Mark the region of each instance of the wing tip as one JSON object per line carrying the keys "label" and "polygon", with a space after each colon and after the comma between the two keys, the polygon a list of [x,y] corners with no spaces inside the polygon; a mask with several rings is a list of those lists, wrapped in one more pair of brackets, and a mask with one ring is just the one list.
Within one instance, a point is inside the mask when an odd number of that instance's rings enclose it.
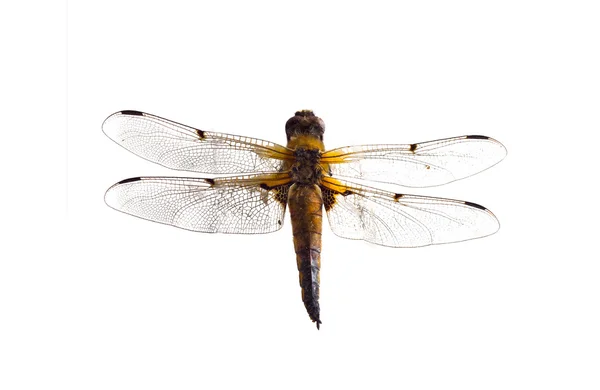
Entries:
{"label": "wing tip", "polygon": [[116,189],[121,185],[136,182],[142,180],[142,177],[131,177],[133,178],[128,178],[120,181],[111,186],[105,193],[104,198],[105,203],[111,208],[119,210],[119,205],[118,197]]}
{"label": "wing tip", "polygon": [[498,146],[501,147],[503,154],[498,161],[499,162],[506,156],[508,152],[507,149],[502,143],[495,139],[491,137],[482,135],[468,135],[464,137],[466,138],[464,139],[480,140],[489,141]]}
{"label": "wing tip", "polygon": [[135,110],[121,110],[123,111],[118,111],[112,114],[106,118],[102,124],[102,130],[109,138],[114,139],[116,134],[119,128],[118,124],[112,123],[113,119],[124,116],[142,116],[146,115],[143,112]]}
{"label": "wing tip", "polygon": [[500,223],[498,219],[491,210],[483,206],[476,203],[467,201],[463,201],[464,205],[470,207],[483,211],[488,218],[485,220],[481,220],[478,225],[480,233],[475,235],[473,237],[465,239],[464,241],[486,237],[492,235],[496,233],[500,230]]}

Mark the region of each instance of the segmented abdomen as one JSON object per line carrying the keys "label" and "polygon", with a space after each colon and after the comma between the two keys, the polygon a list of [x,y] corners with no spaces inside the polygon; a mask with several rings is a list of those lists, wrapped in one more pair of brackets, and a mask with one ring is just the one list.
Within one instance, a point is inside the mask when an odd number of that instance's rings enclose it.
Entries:
{"label": "segmented abdomen", "polygon": [[288,206],[290,211],[296,256],[302,292],[302,299],[311,320],[316,323],[318,329],[320,324],[319,289],[320,278],[319,274],[320,268],[321,237],[322,227],[322,209],[323,203],[321,189],[316,185],[293,184],[289,190],[288,199]]}

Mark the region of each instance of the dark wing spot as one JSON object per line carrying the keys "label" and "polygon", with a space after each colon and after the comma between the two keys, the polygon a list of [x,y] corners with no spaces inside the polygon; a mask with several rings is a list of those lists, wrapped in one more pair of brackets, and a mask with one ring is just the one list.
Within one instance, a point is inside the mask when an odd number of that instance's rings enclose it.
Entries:
{"label": "dark wing spot", "polygon": [[205,139],[205,132],[203,130],[197,129],[196,132],[200,140],[201,139]]}
{"label": "dark wing spot", "polygon": [[397,201],[405,195],[397,193],[394,196],[394,200]]}
{"label": "dark wing spot", "polygon": [[123,184],[138,181],[142,180],[141,179],[141,177],[133,177],[135,178],[131,178],[125,179],[117,183],[118,184]]}
{"label": "dark wing spot", "polygon": [[417,148],[417,144],[412,144],[411,143],[410,148],[409,150],[414,153]]}
{"label": "dark wing spot", "polygon": [[431,168],[430,165],[426,165],[426,169],[430,169]]}
{"label": "dark wing spot", "polygon": [[353,191],[347,190],[343,192],[336,192],[329,189],[325,187],[321,186],[323,203],[326,211],[328,211],[335,205],[336,201],[335,197],[339,195],[346,196],[352,195]]}
{"label": "dark wing spot", "polygon": [[479,139],[488,140],[489,138],[489,137],[481,135],[468,135],[467,134],[466,139]]}
{"label": "dark wing spot", "polygon": [[280,220],[277,221],[278,225],[282,226],[280,225],[282,225],[282,221]]}
{"label": "dark wing spot", "polygon": [[272,188],[270,187],[266,184],[265,183],[261,183],[260,186],[261,189],[268,190]]}
{"label": "dark wing spot", "polygon": [[275,187],[274,187],[272,191],[273,196],[276,201],[285,207],[287,203],[288,190],[290,186],[291,185],[283,185]]}
{"label": "dark wing spot", "polygon": [[212,186],[215,184],[215,180],[214,179],[206,178],[208,179],[204,179],[204,181]]}
{"label": "dark wing spot", "polygon": [[123,115],[142,116],[143,116],[143,113],[139,111],[133,110],[124,110],[120,112]]}
{"label": "dark wing spot", "polygon": [[335,193],[329,189],[325,187],[321,186],[322,196],[324,206],[326,211],[328,211],[332,208],[336,201],[335,198]]}
{"label": "dark wing spot", "polygon": [[483,210],[487,210],[486,208],[478,204],[466,201],[465,200],[464,204],[471,207],[477,208]]}

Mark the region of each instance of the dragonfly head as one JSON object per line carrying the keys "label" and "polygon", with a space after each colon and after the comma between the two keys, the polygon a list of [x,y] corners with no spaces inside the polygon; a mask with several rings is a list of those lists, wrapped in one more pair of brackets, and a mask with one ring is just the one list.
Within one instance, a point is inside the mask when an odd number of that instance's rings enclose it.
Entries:
{"label": "dragonfly head", "polygon": [[322,141],[325,130],[325,124],[319,117],[315,116],[312,110],[302,110],[295,113],[295,115],[288,120],[285,127],[286,131],[287,139],[289,142],[292,137],[296,137],[300,135],[306,135],[313,136]]}

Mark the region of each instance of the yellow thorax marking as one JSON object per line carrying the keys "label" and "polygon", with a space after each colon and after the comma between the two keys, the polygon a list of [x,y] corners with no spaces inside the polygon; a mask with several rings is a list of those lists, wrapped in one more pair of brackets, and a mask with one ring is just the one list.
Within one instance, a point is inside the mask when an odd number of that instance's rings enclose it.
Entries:
{"label": "yellow thorax marking", "polygon": [[316,149],[324,152],[324,145],[322,141],[316,137],[309,135],[299,135],[291,138],[288,142],[287,147],[294,150],[298,148],[312,149]]}

